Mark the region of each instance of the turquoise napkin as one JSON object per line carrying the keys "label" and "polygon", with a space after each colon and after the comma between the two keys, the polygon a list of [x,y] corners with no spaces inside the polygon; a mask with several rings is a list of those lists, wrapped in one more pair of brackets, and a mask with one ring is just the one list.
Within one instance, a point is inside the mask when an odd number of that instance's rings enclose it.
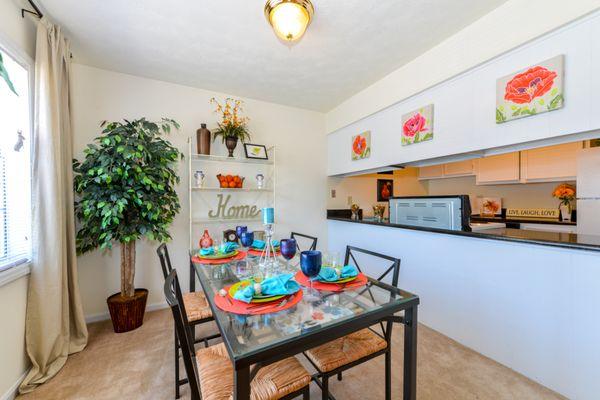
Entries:
{"label": "turquoise napkin", "polygon": [[239,247],[237,243],[231,242],[226,242],[222,244],[221,244],[219,249],[220,253],[225,254],[232,252],[238,248]]}
{"label": "turquoise napkin", "polygon": [[[251,247],[257,249],[262,249],[265,247],[266,243],[267,242],[257,239],[255,239],[252,244]],[[277,240],[272,240],[271,244],[272,242],[273,247],[279,247],[280,245],[279,241]]]}
{"label": "turquoise napkin", "polygon": [[[298,283],[292,279],[295,274],[283,274],[271,277],[264,280],[260,283],[261,287],[261,295],[271,296],[282,295],[287,295],[295,293],[301,288]],[[250,303],[254,296],[255,292],[254,285],[252,284],[242,289],[238,290],[234,295],[235,299],[242,301],[246,303]]]}
{"label": "turquoise napkin", "polygon": [[333,282],[338,280],[358,276],[358,271],[356,267],[351,265],[347,265],[342,268],[339,278],[334,268],[330,267],[322,267],[319,274],[314,280],[325,282]]}
{"label": "turquoise napkin", "polygon": [[199,252],[201,256],[207,256],[212,255],[214,254],[214,250],[213,247],[207,247],[209,248],[204,248],[200,249],[200,252]]}

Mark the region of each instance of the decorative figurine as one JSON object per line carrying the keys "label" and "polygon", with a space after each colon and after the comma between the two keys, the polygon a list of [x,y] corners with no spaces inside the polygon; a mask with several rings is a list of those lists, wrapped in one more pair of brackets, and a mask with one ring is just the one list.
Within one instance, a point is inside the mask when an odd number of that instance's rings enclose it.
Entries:
{"label": "decorative figurine", "polygon": [[203,248],[209,248],[213,246],[213,240],[210,236],[207,229],[206,230],[205,228],[204,233],[199,242],[200,247]]}
{"label": "decorative figurine", "polygon": [[203,186],[205,175],[202,170],[196,170],[194,174],[195,183],[196,187],[200,188],[204,187]]}
{"label": "decorative figurine", "polygon": [[256,175],[257,187],[259,189],[263,189],[264,185],[264,175],[259,173],[259,174]]}

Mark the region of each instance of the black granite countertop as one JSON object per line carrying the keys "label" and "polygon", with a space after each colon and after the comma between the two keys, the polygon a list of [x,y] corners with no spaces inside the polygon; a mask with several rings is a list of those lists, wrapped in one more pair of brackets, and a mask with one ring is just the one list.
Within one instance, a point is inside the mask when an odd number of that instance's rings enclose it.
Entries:
{"label": "black granite countertop", "polygon": [[374,225],[397,228],[447,234],[493,240],[499,240],[532,244],[555,247],[593,251],[600,251],[600,236],[596,235],[587,235],[567,233],[514,229],[508,228],[488,229],[483,231],[473,232],[457,231],[442,229],[396,224],[390,223],[386,221],[382,222],[378,222],[374,220],[355,220],[347,218],[328,217],[327,219],[332,220],[353,223]]}

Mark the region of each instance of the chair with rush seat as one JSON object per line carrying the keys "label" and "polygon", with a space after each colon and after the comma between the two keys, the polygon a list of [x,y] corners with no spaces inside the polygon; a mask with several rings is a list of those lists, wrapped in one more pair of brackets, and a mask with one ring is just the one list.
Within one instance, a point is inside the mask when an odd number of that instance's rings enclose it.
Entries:
{"label": "chair with rush seat", "polygon": [[[208,341],[220,337],[220,334],[211,335],[195,340],[195,326],[201,324],[208,322],[213,320],[212,312],[205,296],[203,292],[190,292],[182,295],[182,300],[185,305],[185,309],[187,313],[187,320],[190,326],[193,343],[204,342],[206,348],[208,345]],[[180,342],[177,336],[177,331],[175,328],[175,334],[174,338],[175,342],[175,398],[180,398],[180,386],[188,382],[186,379],[179,380],[179,372]],[[167,246],[163,243],[158,247],[157,252],[161,265],[163,274],[165,279],[173,269],[171,263]]]}
{"label": "chair with rush seat", "polygon": [[[192,400],[230,400],[233,395],[233,367],[227,351],[223,343],[195,350],[186,311],[177,276],[177,272],[174,268],[165,279],[164,290],[166,300],[172,311],[177,333],[181,343],[182,356],[190,387]],[[294,356],[263,367],[254,374],[250,384],[251,396],[252,400],[288,400],[301,396],[305,400],[309,400],[309,386],[311,379],[309,374]]]}
{"label": "chair with rush seat", "polygon": [[297,239],[297,237],[307,239],[306,241],[310,243],[310,245],[308,249],[305,250],[316,250],[318,237],[315,237],[295,232],[291,232],[291,233],[290,237],[297,240],[297,246],[299,251],[302,251],[298,240]]}
{"label": "chair with rush seat", "polygon": [[[375,331],[372,327],[361,330],[309,350],[304,353],[312,365],[319,371],[314,377],[315,382],[322,388],[322,400],[335,399],[329,392],[329,378],[338,375],[338,380],[342,380],[342,372],[378,356],[385,355],[385,400],[391,399],[391,338],[393,322],[402,322],[401,317],[392,317],[380,322],[381,333]],[[391,273],[391,283],[396,288],[398,284],[400,265],[400,259],[351,246],[347,246],[346,251],[344,265],[348,265],[351,259],[358,270],[362,272],[361,267],[354,256],[360,253],[383,260],[393,262],[377,280],[381,280]]]}

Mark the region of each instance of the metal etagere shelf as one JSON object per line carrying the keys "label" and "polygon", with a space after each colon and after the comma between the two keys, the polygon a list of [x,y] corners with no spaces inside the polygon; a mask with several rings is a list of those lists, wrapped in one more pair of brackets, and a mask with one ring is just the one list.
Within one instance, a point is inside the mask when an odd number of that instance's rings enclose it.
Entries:
{"label": "metal etagere shelf", "polygon": [[[208,229],[211,236],[216,240],[220,240],[224,230],[231,229],[240,224],[248,225],[250,229],[257,230],[263,229],[260,216],[244,217],[228,217],[210,218],[209,211],[218,209],[218,203],[227,200],[228,206],[255,205],[259,210],[265,206],[275,207],[275,176],[274,172],[275,160],[275,147],[267,148],[268,160],[251,159],[243,157],[229,157],[225,155],[202,155],[194,153],[195,143],[195,138],[188,138],[189,189],[190,221],[189,225],[190,235],[190,249],[197,249],[199,239],[203,233],[204,229]],[[244,176],[243,188],[221,188],[216,177],[217,174],[228,174]],[[205,181],[202,187],[195,186],[194,171],[202,171],[205,175]],[[255,177],[258,173],[264,174],[264,187],[258,188]]]}

